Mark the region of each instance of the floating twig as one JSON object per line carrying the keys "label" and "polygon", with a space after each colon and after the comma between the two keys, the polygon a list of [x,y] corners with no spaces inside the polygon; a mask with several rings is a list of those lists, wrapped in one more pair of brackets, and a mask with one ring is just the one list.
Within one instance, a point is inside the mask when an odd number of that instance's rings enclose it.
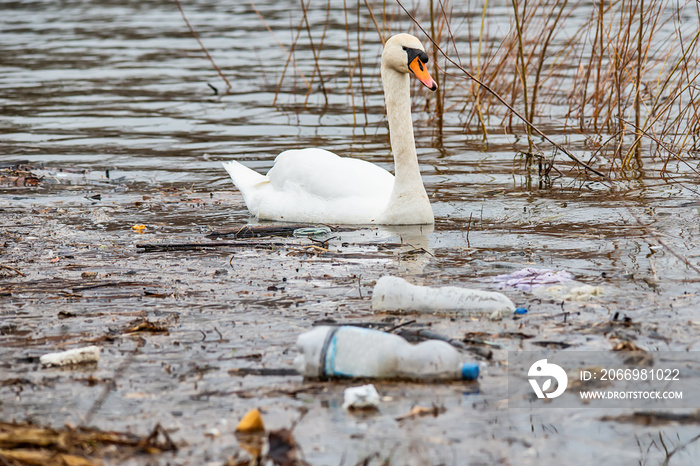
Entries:
{"label": "floating twig", "polygon": [[485,348],[467,346],[462,341],[425,329],[405,329],[396,333],[409,341],[418,339],[423,340],[427,339],[443,341],[461,350],[465,350],[478,355],[488,360],[492,359],[492,352]]}
{"label": "floating twig", "polygon": [[10,270],[23,277],[25,277],[27,276],[17,269],[13,267],[5,265],[0,265],[0,268],[6,269]]}
{"label": "floating twig", "polygon": [[162,252],[175,251],[198,250],[214,249],[224,247],[255,248],[279,248],[289,246],[285,243],[277,242],[212,242],[208,243],[169,243],[151,244],[139,243],[135,246],[145,252]]}
{"label": "floating twig", "polygon": [[294,376],[299,374],[295,369],[287,368],[236,368],[228,370],[228,374],[234,376],[245,376],[249,375],[266,376]]}

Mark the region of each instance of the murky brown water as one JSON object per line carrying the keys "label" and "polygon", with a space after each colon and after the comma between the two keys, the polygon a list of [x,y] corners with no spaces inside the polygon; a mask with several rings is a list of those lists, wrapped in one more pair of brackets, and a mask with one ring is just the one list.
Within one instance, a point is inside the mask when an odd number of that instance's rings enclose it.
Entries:
{"label": "murky brown water", "polygon": [[[421,167],[437,220],[434,228],[386,227],[338,233],[329,246],[352,256],[323,257],[303,253],[309,240],[286,240],[288,248],[139,253],[136,243],[203,241],[208,229],[234,228],[252,220],[219,162],[234,158],[265,172],[278,152],[293,147],[317,146],[391,167],[379,79],[365,67],[366,115],[360,91],[350,98],[344,11],[334,1],[321,57],[329,106],[316,84],[305,108],[305,87],[290,65],[275,107],[272,103],[287,57],[249,5],[209,0],[184,3],[188,17],[234,87],[228,95],[215,95],[209,86],[225,87],[200,51],[173,2],[3,2],[0,6],[0,150],[3,162],[25,160],[46,178],[36,187],[1,186],[2,237],[0,299],[0,417],[54,425],[80,424],[113,379],[116,385],[88,422],[101,428],[146,433],[159,421],[182,447],[174,456],[130,459],[133,464],[220,464],[239,450],[233,431],[238,420],[249,408],[260,407],[269,428],[287,427],[301,418],[293,433],[311,464],[353,464],[377,453],[371,465],[387,458],[394,464],[658,464],[697,434],[695,426],[648,427],[600,421],[601,411],[589,409],[523,411],[504,408],[506,349],[536,349],[532,341],[564,341],[577,350],[605,350],[626,339],[648,350],[697,350],[698,275],[657,241],[698,267],[698,198],[678,183],[666,184],[650,171],[640,179],[618,185],[615,193],[595,182],[564,175],[544,183],[528,174],[514,153],[525,146],[521,134],[491,134],[487,142],[465,133],[460,115],[447,113],[440,138],[430,114],[421,111],[425,93],[416,87],[414,119]],[[479,384],[434,385],[378,383],[378,391],[388,397],[377,415],[353,416],[341,409],[344,384],[306,385],[300,377],[239,376],[229,371],[241,367],[290,368],[296,336],[317,320],[332,318],[340,322],[379,321],[388,316],[372,316],[369,298],[374,279],[395,273],[418,283],[495,288],[490,277],[527,266],[569,270],[581,282],[604,287],[604,295],[586,303],[564,303],[509,289],[506,294],[531,312],[524,319],[493,322],[434,316],[415,317],[435,331],[461,339],[466,332],[523,332],[533,339],[491,338],[503,346],[485,366]],[[104,347],[99,367],[82,370],[40,370],[33,356],[93,341]],[[301,18],[297,2],[265,1],[254,4],[287,48]],[[136,317],[165,323],[168,335],[121,334]],[[397,422],[414,405],[446,407],[442,415]],[[300,41],[295,63],[307,79],[314,71],[308,41]],[[700,451],[694,442],[673,455],[669,464],[696,464]],[[370,25],[363,46],[363,62],[372,63],[381,49]],[[599,332],[594,325],[609,321],[618,312],[640,325]],[[311,27],[318,41],[326,19],[326,5],[310,10]],[[570,148],[588,154],[583,137],[563,134]],[[455,6],[454,16],[479,15],[481,6]],[[101,286],[85,286],[84,272],[97,272]],[[698,183],[680,164],[676,180]],[[379,244],[404,241],[404,247],[377,248]],[[144,235],[130,230],[133,224],[147,225]],[[362,8],[362,28],[371,21]],[[348,22],[356,25],[354,4]],[[428,253],[407,254],[418,246]],[[563,128],[551,122],[553,134]]]}

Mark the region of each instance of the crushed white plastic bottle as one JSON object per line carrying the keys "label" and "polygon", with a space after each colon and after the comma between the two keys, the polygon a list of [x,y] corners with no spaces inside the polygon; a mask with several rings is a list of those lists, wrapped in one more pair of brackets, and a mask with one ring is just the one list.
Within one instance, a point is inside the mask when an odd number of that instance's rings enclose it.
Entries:
{"label": "crushed white plastic bottle", "polygon": [[427,312],[438,312],[443,311],[469,315],[482,314],[493,320],[500,320],[506,315],[515,311],[515,304],[506,296],[502,293],[448,286],[439,288],[414,285],[399,277],[391,276],[384,276],[379,279],[375,285],[372,297],[372,306],[374,311],[384,312],[389,311]]}
{"label": "crushed white plastic bottle", "polygon": [[413,345],[400,336],[376,330],[350,326],[335,327],[327,326],[320,326],[298,336],[296,345],[298,354],[294,362],[295,367],[301,375],[311,378],[322,378],[329,377],[411,379],[436,380],[475,380],[479,373],[479,366],[475,363],[464,363],[458,350],[448,343],[437,340],[429,340]]}
{"label": "crushed white plastic bottle", "polygon": [[89,347],[78,348],[56,353],[49,353],[41,356],[40,359],[41,364],[47,366],[59,366],[73,364],[78,364],[98,361],[100,357],[101,348],[96,346],[87,346]]}

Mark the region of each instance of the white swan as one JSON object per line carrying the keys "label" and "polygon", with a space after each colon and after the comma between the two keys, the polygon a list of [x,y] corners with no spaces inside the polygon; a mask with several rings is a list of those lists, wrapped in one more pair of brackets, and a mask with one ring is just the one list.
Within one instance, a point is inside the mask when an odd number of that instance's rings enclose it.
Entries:
{"label": "white swan", "polygon": [[292,222],[355,224],[434,224],[433,212],[421,178],[415,146],[411,115],[409,72],[418,78],[425,86],[434,91],[438,87],[427,71],[428,57],[420,41],[412,35],[400,34],[392,37],[386,42],[381,59],[381,73],[384,89],[391,144],[395,165],[395,176],[376,165],[362,160],[340,157],[323,149],[313,148],[286,151],[279,154],[269,172],[264,176],[235,161],[225,162],[223,165],[242,194],[248,210],[259,219]]}

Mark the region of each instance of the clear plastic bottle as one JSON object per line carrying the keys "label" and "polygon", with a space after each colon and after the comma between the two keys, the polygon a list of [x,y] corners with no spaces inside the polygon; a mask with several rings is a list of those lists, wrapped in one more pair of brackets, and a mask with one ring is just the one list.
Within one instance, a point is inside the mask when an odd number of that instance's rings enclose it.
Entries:
{"label": "clear plastic bottle", "polygon": [[299,336],[296,343],[298,354],[294,362],[299,373],[307,377],[356,377],[381,378],[474,380],[478,377],[479,369],[478,363],[462,363],[462,356],[457,349],[444,341],[430,340],[413,345],[400,336],[380,331],[351,326],[334,327],[320,326]]}

